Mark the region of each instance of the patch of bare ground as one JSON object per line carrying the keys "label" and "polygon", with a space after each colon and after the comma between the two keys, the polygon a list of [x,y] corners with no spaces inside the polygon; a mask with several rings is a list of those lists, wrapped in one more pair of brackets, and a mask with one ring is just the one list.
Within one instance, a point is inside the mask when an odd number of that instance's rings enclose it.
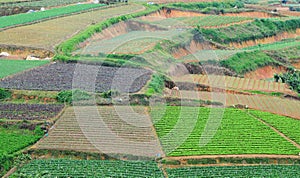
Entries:
{"label": "patch of bare ground", "polygon": [[[274,74],[284,73],[288,71],[287,70],[286,67],[280,66],[267,66],[259,68],[254,71],[249,72],[245,74],[244,75],[245,78],[249,78],[258,80],[265,79],[273,78],[274,76]],[[299,66],[300,68],[300,63]]]}
{"label": "patch of bare ground", "polygon": [[24,46],[8,45],[0,45],[0,53],[2,52],[6,52],[10,54],[11,55],[5,58],[8,59],[26,59],[27,56],[32,55],[33,55],[40,58],[46,58],[53,57],[54,54],[53,51],[48,50],[40,48],[28,47]]}
{"label": "patch of bare ground", "polygon": [[238,49],[261,44],[267,44],[276,42],[280,41],[284,39],[292,38],[296,38],[300,36],[300,29],[298,29],[294,32],[285,32],[278,34],[274,36],[264,38],[253,40],[246,41],[240,42],[235,42],[229,43],[230,48],[231,47],[238,48]]}
{"label": "patch of bare ground", "polygon": [[278,15],[265,12],[253,11],[255,12],[248,12],[232,13],[226,13],[221,15],[224,16],[237,16],[244,17],[259,18],[268,18],[277,17]]}
{"label": "patch of bare ground", "polygon": [[292,64],[295,68],[299,70],[300,68],[300,58],[297,62],[293,62]]}

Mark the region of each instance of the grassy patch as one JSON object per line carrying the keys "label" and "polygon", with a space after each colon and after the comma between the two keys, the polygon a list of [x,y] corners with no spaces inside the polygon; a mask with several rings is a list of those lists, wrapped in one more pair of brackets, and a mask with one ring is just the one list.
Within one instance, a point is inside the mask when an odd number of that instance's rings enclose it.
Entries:
{"label": "grassy patch", "polygon": [[0,71],[0,78],[2,78],[19,72],[32,68],[39,66],[45,65],[46,64],[50,62],[48,61],[34,61],[16,60],[0,60],[0,66],[1,70]]}
{"label": "grassy patch", "polygon": [[153,74],[152,78],[148,86],[148,88],[145,94],[149,96],[150,96],[156,93],[162,93],[164,86],[165,78],[166,77],[160,74]]}
{"label": "grassy patch", "polygon": [[221,66],[225,67],[232,70],[238,74],[244,74],[247,72],[253,71],[260,67],[261,67],[273,64],[275,63],[275,60],[270,57],[266,54],[260,51],[254,51],[252,52],[244,52],[238,53],[229,58],[230,59],[220,61]]}

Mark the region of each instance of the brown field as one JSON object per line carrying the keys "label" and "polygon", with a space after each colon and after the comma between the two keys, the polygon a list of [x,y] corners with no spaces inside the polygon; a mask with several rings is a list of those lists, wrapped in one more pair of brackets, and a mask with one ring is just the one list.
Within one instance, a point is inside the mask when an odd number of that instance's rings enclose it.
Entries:
{"label": "brown field", "polygon": [[105,107],[87,106],[83,107],[77,106],[79,107],[73,107],[67,108],[65,112],[50,131],[49,136],[44,138],[34,146],[35,149],[64,150],[69,150],[100,153],[115,154],[129,154],[133,155],[155,157],[156,154],[163,154],[160,144],[153,129],[151,120],[147,112],[147,108],[143,107],[118,106],[110,107],[111,106]]}
{"label": "brown field", "polygon": [[238,104],[246,105],[250,108],[263,111],[290,117],[298,119],[300,119],[300,102],[296,100],[286,99],[276,97],[261,95],[254,95],[232,94],[226,93],[208,92],[204,92],[198,91],[200,92],[183,90],[181,91],[180,92],[181,98],[195,99],[210,100],[222,102],[225,106],[230,106]]}
{"label": "brown field", "polygon": [[0,32],[0,44],[11,45],[24,46],[29,47],[42,48],[47,49],[53,51],[55,46],[70,37],[82,30],[93,23],[96,23],[112,17],[132,13],[136,11],[140,11],[145,9],[142,5],[130,4],[130,5],[114,7],[94,11],[71,16],[64,17],[42,22],[41,23],[25,26],[10,29]]}

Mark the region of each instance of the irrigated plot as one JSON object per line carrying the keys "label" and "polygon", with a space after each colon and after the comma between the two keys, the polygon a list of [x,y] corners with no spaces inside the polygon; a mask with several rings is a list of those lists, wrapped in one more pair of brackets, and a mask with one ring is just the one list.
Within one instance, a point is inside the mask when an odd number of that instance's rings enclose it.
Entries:
{"label": "irrigated plot", "polygon": [[64,105],[60,104],[20,104],[4,103],[0,103],[0,119],[17,120],[41,120],[41,121],[53,118],[54,117],[60,112],[61,112],[64,107]]}
{"label": "irrigated plot", "polygon": [[0,82],[0,87],[5,88],[17,89],[26,90],[40,90],[51,91],[70,90],[74,88],[77,88],[85,90],[90,91],[102,92],[110,90],[117,90],[121,92],[136,92],[140,90],[147,82],[150,78],[151,72],[145,69],[127,68],[107,67],[95,65],[91,65],[58,63],[55,63],[45,67],[41,67],[24,72],[16,75],[10,78],[6,78]]}
{"label": "irrigated plot", "polygon": [[139,177],[143,178],[154,177],[164,177],[162,172],[154,161],[123,161],[117,160],[113,161],[103,160],[78,160],[56,159],[51,160],[35,160],[23,166],[22,168],[12,175],[12,177],[19,177],[22,175],[26,175],[29,177],[36,177],[40,176],[40,173],[43,173],[43,176],[52,177]]}
{"label": "irrigated plot", "polygon": [[79,106],[77,107],[72,107],[68,108],[54,126],[54,128],[49,132],[49,136],[45,138],[37,144],[37,149],[62,150],[69,150],[93,152],[108,154],[126,154],[150,157],[156,157],[157,155],[164,156],[158,139],[152,127],[151,120],[148,115],[145,107],[116,106],[112,107],[99,107],[93,106],[83,107]]}
{"label": "irrigated plot", "polygon": [[10,29],[0,32],[0,44],[13,45],[31,47],[42,48],[50,50],[54,50],[54,47],[58,44],[82,30],[93,23],[96,23],[107,19],[116,16],[132,13],[136,11],[140,11],[144,9],[143,5],[130,4],[130,5],[115,7],[104,9],[97,10],[90,12],[80,14],[66,17],[59,18],[27,26],[18,27],[13,29]]}
{"label": "irrigated plot", "polygon": [[204,167],[189,167],[174,169],[167,169],[167,172],[170,178],[177,177],[285,177],[296,178],[300,176],[300,166],[298,165],[261,165],[257,166],[232,166]]}
{"label": "irrigated plot", "polygon": [[195,108],[181,107],[174,107],[167,107],[165,111],[160,108],[153,109],[152,113],[152,118],[163,148],[167,155],[172,156],[204,155],[235,154],[289,154],[294,155],[298,154],[300,150],[291,143],[282,137],[270,128],[259,121],[242,110],[226,108],[227,109],[217,108],[200,108],[199,111]]}

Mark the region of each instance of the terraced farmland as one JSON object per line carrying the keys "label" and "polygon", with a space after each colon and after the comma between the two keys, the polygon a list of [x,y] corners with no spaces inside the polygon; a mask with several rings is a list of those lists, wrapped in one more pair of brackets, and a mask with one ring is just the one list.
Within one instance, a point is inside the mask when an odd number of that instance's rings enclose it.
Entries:
{"label": "terraced farmland", "polygon": [[33,61],[15,60],[7,60],[1,59],[0,62],[0,68],[1,66],[0,74],[0,78],[2,78],[19,72],[36,67],[44,65],[50,62],[48,61]]}
{"label": "terraced farmland", "polygon": [[261,95],[254,95],[232,94],[228,93],[210,92],[201,92],[181,90],[179,95],[183,98],[190,99],[195,99],[210,100],[217,101],[222,103],[226,106],[230,106],[239,104],[246,105],[250,108],[254,109],[268,112],[276,114],[290,117],[300,119],[300,109],[299,111],[300,104],[297,100],[283,99],[283,98]]}
{"label": "terraced farmland", "polygon": [[[29,2],[23,2],[19,3],[7,4],[3,6],[17,6],[15,5],[24,6],[22,7],[27,6],[33,7],[35,6],[39,7],[43,7],[60,6],[70,4],[74,4],[79,2],[83,2],[86,0],[63,0],[65,1],[57,0],[50,0],[52,1],[44,0],[29,0],[31,1],[26,0]],[[12,1],[26,1],[24,0],[9,0]]]}
{"label": "terraced farmland", "polygon": [[258,166],[242,166],[208,167],[190,167],[175,169],[167,169],[167,174],[168,172],[169,177],[238,177],[250,177],[248,176],[255,177],[286,177],[295,178],[300,176],[299,171],[300,173],[300,166],[298,165],[262,165]]}
{"label": "terraced farmland", "polygon": [[78,160],[56,159],[51,160],[35,160],[24,166],[11,177],[18,177],[21,175],[26,175],[26,177],[32,177],[39,176],[42,172],[44,176],[55,177],[146,177],[164,177],[162,171],[158,168],[156,163],[151,161],[112,161],[90,160]]}
{"label": "terraced farmland", "polygon": [[80,14],[51,20],[28,26],[24,26],[6,30],[1,32],[0,33],[1,44],[22,46],[42,48],[50,50],[54,50],[54,47],[63,41],[77,33],[93,23],[96,23],[115,16],[118,16],[143,10],[144,8],[142,5],[132,4],[128,5],[97,10],[90,12]]}
{"label": "terraced farmland", "polygon": [[112,154],[128,154],[141,156],[154,157],[158,154],[163,156],[164,155],[162,151],[158,140],[153,130],[151,121],[146,111],[146,107],[130,107],[126,106],[104,107],[72,107],[68,108],[54,126],[54,129],[49,132],[49,136],[44,138],[37,144],[36,149],[63,150],[70,150],[101,153]]}
{"label": "terraced farmland", "polygon": [[50,119],[54,117],[60,112],[61,112],[64,106],[65,105],[59,104],[18,104],[4,103],[0,103],[0,119],[17,120],[45,120]]}
{"label": "terraced farmland", "polygon": [[11,154],[24,148],[34,143],[40,138],[43,136],[38,133],[34,133],[34,131],[27,130],[23,129],[14,128],[14,127],[5,128],[2,126],[0,126],[0,135],[1,139],[0,150],[0,156],[2,156],[2,154]]}
{"label": "terraced farmland", "polygon": [[186,82],[190,81],[191,83],[204,85],[212,87],[220,88],[230,90],[250,90],[259,91],[272,92],[293,93],[288,87],[285,83],[271,82],[264,80],[258,80],[247,78],[241,78],[228,76],[214,75],[185,75],[187,76],[176,77],[175,76],[173,80],[176,82]]}
{"label": "terraced farmland", "polygon": [[[88,65],[59,63],[55,63],[47,66],[34,69],[31,70],[0,81],[0,87],[7,88],[19,89],[24,90],[42,90],[51,91],[70,90],[74,87],[90,91],[102,92],[110,90],[117,90],[121,92],[136,92],[140,90],[146,83],[150,78],[151,72],[147,70],[143,69],[125,68],[118,68],[108,67],[93,65]],[[82,70],[86,70],[87,72],[81,73]]]}
{"label": "terraced farmland", "polygon": [[[182,107],[173,107],[171,106],[166,108],[165,112],[160,108],[156,108],[151,111],[152,118],[163,148],[168,156],[207,155],[232,154],[287,154],[296,155],[300,150],[291,143],[283,138],[270,128],[241,110],[234,109],[208,108],[200,108],[198,113],[192,113],[198,111],[192,108]],[[183,138],[185,134],[190,131],[190,133]],[[221,115],[222,117],[218,119],[217,115]],[[182,143],[177,141],[184,139]]]}
{"label": "terraced farmland", "polygon": [[250,113],[261,119],[280,131],[281,132],[287,136],[300,145],[300,129],[299,131],[300,125],[300,120],[298,120],[286,117],[275,115],[265,112],[261,112],[253,110],[251,110]]}
{"label": "terraced farmland", "polygon": [[52,9],[49,10],[32,13],[25,13],[9,16],[7,16],[0,18],[0,29],[3,28],[11,26],[21,25],[23,24],[30,23],[43,20],[44,19],[50,19],[58,16],[62,16],[70,14],[97,8],[104,6],[103,4],[80,4],[82,5],[77,5],[64,7]]}

